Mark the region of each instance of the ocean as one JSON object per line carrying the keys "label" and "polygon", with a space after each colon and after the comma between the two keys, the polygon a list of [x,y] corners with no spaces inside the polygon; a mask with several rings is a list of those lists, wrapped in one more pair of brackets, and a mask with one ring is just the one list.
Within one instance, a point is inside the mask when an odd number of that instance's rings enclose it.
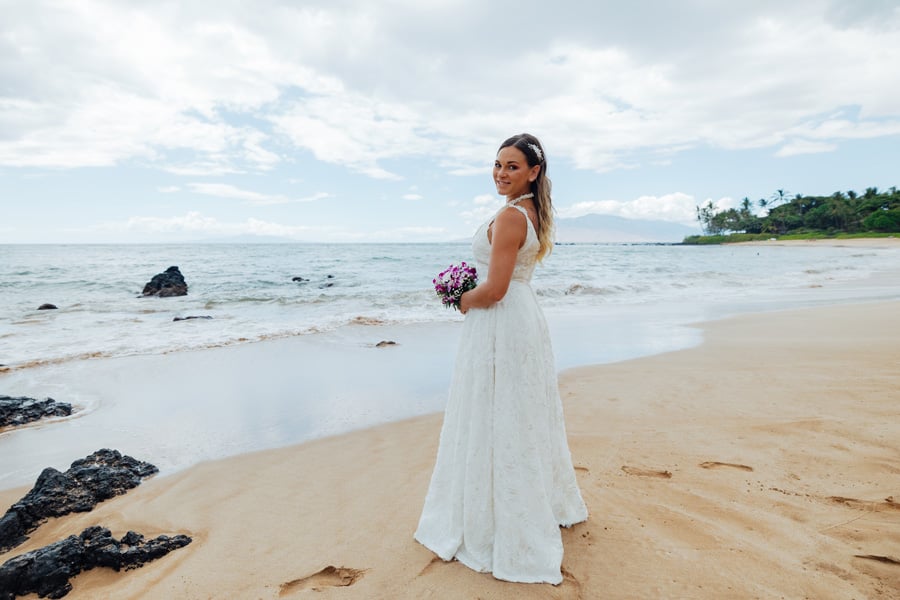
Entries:
{"label": "ocean", "polygon": [[[75,405],[76,416],[0,433],[0,490],[32,483],[45,466],[60,469],[100,448],[110,447],[157,465],[165,475],[203,461],[292,444],[443,410],[463,316],[440,305],[430,280],[452,262],[471,259],[469,244],[287,245],[100,245],[94,246],[0,245],[0,388],[0,394],[54,399]],[[836,247],[812,244],[802,246],[558,245],[532,280],[548,320],[558,368],[615,362],[689,347],[702,342],[702,331],[691,324],[741,314],[829,304],[900,299],[900,248]],[[170,266],[179,266],[189,286],[188,296],[172,298],[139,297],[145,282]],[[36,310],[42,303],[53,303],[58,310]],[[207,316],[211,319],[173,320],[190,316]]]}
{"label": "ocean", "polygon": [[[431,284],[432,278],[452,262],[471,260],[469,244],[343,244],[195,245],[0,245],[0,364],[12,369],[91,358],[166,353],[334,331],[349,325],[387,325],[452,321],[462,317],[437,303]],[[535,275],[533,285],[549,318],[562,321],[641,306],[671,312],[675,320],[716,318],[735,313],[817,303],[889,297],[900,287],[894,277],[861,288],[855,285],[899,268],[900,254],[896,249],[855,248],[585,244],[558,246]],[[172,298],[139,297],[143,286],[153,275],[178,265],[189,286],[188,296]],[[43,303],[53,303],[59,310],[36,310]],[[212,318],[173,321],[190,315]]]}

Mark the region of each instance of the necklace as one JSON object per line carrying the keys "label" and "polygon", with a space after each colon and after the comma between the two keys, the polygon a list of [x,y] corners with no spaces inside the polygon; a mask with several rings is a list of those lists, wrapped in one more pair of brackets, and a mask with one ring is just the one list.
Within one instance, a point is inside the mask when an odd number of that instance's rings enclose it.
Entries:
{"label": "necklace", "polygon": [[518,204],[520,201],[534,197],[534,193],[527,193],[518,197],[513,200],[506,202],[506,206],[512,206]]}

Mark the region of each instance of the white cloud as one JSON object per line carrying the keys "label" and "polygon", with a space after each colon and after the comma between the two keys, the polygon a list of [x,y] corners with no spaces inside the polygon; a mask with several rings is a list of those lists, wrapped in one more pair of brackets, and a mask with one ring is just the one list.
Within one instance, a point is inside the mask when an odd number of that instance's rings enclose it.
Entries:
{"label": "white cloud", "polygon": [[175,234],[190,234],[201,238],[225,236],[248,235],[272,236],[299,239],[311,233],[320,232],[320,228],[286,225],[251,218],[238,222],[224,222],[214,217],[205,216],[196,211],[191,211],[182,216],[164,217],[136,216],[121,222],[106,222],[96,227],[97,230],[108,232],[148,234],[160,235]]}
{"label": "white cloud", "polygon": [[480,225],[492,216],[503,206],[505,199],[492,194],[482,194],[473,198],[470,207],[460,212],[459,215],[468,226]]}
{"label": "white cloud", "polygon": [[690,148],[771,148],[784,157],[838,147],[843,140],[900,135],[900,10],[890,2],[842,3],[825,0],[799,0],[788,5],[769,0],[750,3],[654,2],[652,11],[611,2],[565,2],[542,14],[542,33],[523,44],[521,32],[533,26],[531,13],[473,0],[420,3],[303,2],[303,6],[272,0],[244,5],[207,2],[147,4],[91,0],[54,2],[37,0],[10,4],[0,29],[0,78],[5,84],[0,104],[0,166],[41,168],[107,166],[131,162],[185,176],[268,171],[287,160],[308,161],[301,149],[319,161],[340,165],[378,180],[408,179],[402,160],[425,160],[455,175],[484,173],[499,140],[523,128],[540,133],[552,161],[565,161],[581,169],[609,171],[664,161]]}
{"label": "white cloud", "polygon": [[402,177],[379,166],[378,161],[398,157],[412,157],[423,154],[433,145],[426,134],[426,125],[420,114],[400,104],[383,102],[357,94],[344,94],[339,97],[311,97],[293,103],[283,113],[269,117],[279,131],[291,139],[294,145],[311,151],[317,159],[331,163],[342,164],[377,179],[401,179]]}
{"label": "white cloud", "polygon": [[239,188],[230,184],[212,183],[191,183],[187,185],[193,192],[222,198],[242,200],[251,205],[259,206],[306,202],[310,202],[330,197],[329,193],[319,192],[307,197],[297,198],[291,198],[278,194],[265,194]]}
{"label": "white cloud", "polygon": [[413,193],[407,193],[402,196],[403,199],[412,201],[416,201],[421,200],[424,198],[421,194]]}
{"label": "white cloud", "polygon": [[787,143],[774,154],[779,157],[787,157],[802,154],[808,154],[830,152],[837,149],[837,145],[832,143],[820,142],[798,139]]}
{"label": "white cloud", "polygon": [[[576,203],[569,207],[559,210],[559,216],[566,218],[573,218],[591,214],[613,215],[631,219],[658,220],[678,223],[688,225],[696,225],[696,206],[707,202],[698,203],[693,196],[678,192],[659,196],[641,196],[635,199],[625,201],[613,200],[588,201]],[[721,198],[713,202],[717,209],[731,208],[739,205],[730,198]]]}
{"label": "white cloud", "polygon": [[157,191],[161,193],[165,193],[166,194],[179,192],[182,189],[178,186],[176,186],[161,186],[157,187]]}
{"label": "white cloud", "polygon": [[477,196],[473,199],[473,203],[480,206],[488,205],[496,208],[497,210],[502,205],[503,199],[496,195],[492,194],[483,194]]}

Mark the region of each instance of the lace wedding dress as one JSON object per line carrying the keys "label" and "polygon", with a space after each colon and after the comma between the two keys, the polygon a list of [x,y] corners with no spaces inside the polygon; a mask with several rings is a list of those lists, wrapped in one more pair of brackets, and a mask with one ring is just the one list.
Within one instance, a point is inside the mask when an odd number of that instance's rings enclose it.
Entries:
{"label": "lace wedding dress", "polygon": [[[504,299],[489,308],[468,310],[464,323],[441,434],[436,463],[415,538],[446,561],[455,558],[468,567],[506,581],[560,583],[563,549],[559,527],[584,521],[588,515],[578,487],[567,442],[553,354],[546,322],[530,284],[540,242],[524,208],[513,206],[526,214],[527,240],[519,250],[510,285]],[[478,273],[487,275],[491,249],[488,234],[489,220],[476,233],[472,246]]]}

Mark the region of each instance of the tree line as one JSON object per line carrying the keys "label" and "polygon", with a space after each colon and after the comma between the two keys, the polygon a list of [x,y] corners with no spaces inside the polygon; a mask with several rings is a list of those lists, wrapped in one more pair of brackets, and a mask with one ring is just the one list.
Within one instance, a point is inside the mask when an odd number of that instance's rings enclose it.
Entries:
{"label": "tree line", "polygon": [[805,196],[798,194],[792,197],[783,190],[778,190],[768,198],[761,198],[755,204],[765,213],[761,215],[754,214],[754,203],[746,196],[738,207],[717,211],[711,201],[696,207],[697,218],[705,235],[716,236],[732,233],[783,235],[802,234],[822,234],[828,236],[845,233],[900,233],[900,193],[895,186],[883,193],[874,187],[869,187],[860,195],[853,191],[843,192],[839,191],[829,196]]}

